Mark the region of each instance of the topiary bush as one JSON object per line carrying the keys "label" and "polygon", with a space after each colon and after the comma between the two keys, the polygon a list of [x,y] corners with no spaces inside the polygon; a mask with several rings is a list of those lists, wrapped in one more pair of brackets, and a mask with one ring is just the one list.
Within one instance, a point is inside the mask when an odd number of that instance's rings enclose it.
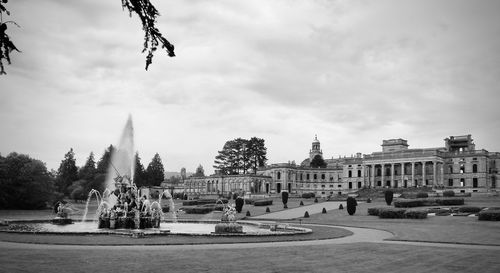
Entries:
{"label": "topiary bush", "polygon": [[315,198],[314,203],[318,203],[318,198]]}
{"label": "topiary bush", "polygon": [[347,211],[349,215],[354,215],[354,214],[356,210],[357,202],[355,198],[353,197],[348,197],[347,200]]}
{"label": "topiary bush", "polygon": [[393,196],[394,194],[392,190],[386,190],[384,194],[386,203],[388,204],[386,205],[391,205],[391,204],[393,200]]}
{"label": "topiary bush", "polygon": [[339,204],[339,210],[343,210],[344,208],[342,204]]}
{"label": "topiary bush", "polygon": [[405,216],[406,209],[390,208],[379,209],[379,218],[392,219],[403,219]]}
{"label": "topiary bush", "polygon": [[304,205],[303,201],[301,200],[299,205],[302,206]]}
{"label": "topiary bush", "polygon": [[268,207],[266,207],[266,213],[270,213],[270,208]]}
{"label": "topiary bush", "polygon": [[485,221],[500,221],[500,210],[495,210],[487,209],[489,210],[484,210],[478,213],[478,220]]}
{"label": "topiary bush", "polygon": [[306,198],[307,199],[315,197],[315,194],[313,193],[303,193],[302,196],[302,198]]}
{"label": "topiary bush", "polygon": [[246,215],[248,217],[252,216],[251,215],[250,211],[247,210]]}
{"label": "topiary bush", "polygon": [[287,191],[283,191],[281,195],[283,204],[285,209],[286,207],[287,209],[287,204],[289,195]]}
{"label": "topiary bush", "polygon": [[481,211],[481,209],[480,207],[472,206],[466,206],[462,207],[459,207],[458,210],[459,212],[464,213],[477,213]]}
{"label": "topiary bush", "polygon": [[304,214],[304,218],[309,218],[310,217],[308,212],[307,210]]}
{"label": "topiary bush", "polygon": [[397,208],[406,208],[424,206],[424,204],[425,204],[423,200],[413,199],[400,199],[394,202],[394,206]]}
{"label": "topiary bush", "polygon": [[428,198],[428,193],[426,192],[418,192],[416,196],[416,198]]}
{"label": "topiary bush", "polygon": [[447,191],[443,191],[443,197],[453,197],[455,196],[455,192],[452,190],[445,190]]}
{"label": "topiary bush", "polygon": [[327,212],[326,208],[323,208],[322,211],[323,214],[326,214]]}
{"label": "topiary bush", "polygon": [[409,210],[404,213],[404,217],[410,219],[423,219],[427,218],[427,211],[421,210]]}
{"label": "topiary bush", "polygon": [[241,213],[244,203],[243,197],[242,199],[240,196],[238,196],[235,201],[235,208],[238,213]]}
{"label": "topiary bush", "polygon": [[265,206],[272,205],[273,200],[271,199],[264,199],[260,200],[255,200],[253,205],[256,206]]}

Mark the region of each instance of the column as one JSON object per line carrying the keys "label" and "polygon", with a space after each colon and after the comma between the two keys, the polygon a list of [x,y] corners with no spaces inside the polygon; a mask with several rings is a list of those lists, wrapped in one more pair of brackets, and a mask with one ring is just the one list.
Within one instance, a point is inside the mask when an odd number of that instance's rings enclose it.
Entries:
{"label": "column", "polygon": [[391,184],[390,186],[391,188],[394,187],[394,168],[395,164],[393,163],[391,163],[391,179],[390,184]]}
{"label": "column", "polygon": [[425,185],[426,174],[425,173],[425,161],[421,162],[422,164],[422,185]]}
{"label": "column", "polygon": [[414,185],[415,183],[415,163],[413,160],[411,163],[411,175],[412,179],[410,185]]}
{"label": "column", "polygon": [[444,184],[444,162],[441,162],[440,173],[440,186],[443,186]]}
{"label": "column", "polygon": [[366,166],[364,163],[362,166],[362,172],[361,172],[362,174],[363,184],[365,187],[368,186],[366,182]]}
{"label": "column", "polygon": [[433,187],[437,185],[437,174],[436,176],[437,168],[437,162],[435,161],[433,161]]}
{"label": "column", "polygon": [[382,187],[385,187],[385,183],[384,178],[385,172],[384,165],[382,162],[381,167],[381,173]]}
{"label": "column", "polygon": [[401,164],[401,187],[404,187],[404,170],[405,164],[403,161]]}
{"label": "column", "polygon": [[377,186],[376,185],[375,180],[375,164],[372,164],[371,167],[372,174],[371,172],[372,181],[371,182],[373,187]]}

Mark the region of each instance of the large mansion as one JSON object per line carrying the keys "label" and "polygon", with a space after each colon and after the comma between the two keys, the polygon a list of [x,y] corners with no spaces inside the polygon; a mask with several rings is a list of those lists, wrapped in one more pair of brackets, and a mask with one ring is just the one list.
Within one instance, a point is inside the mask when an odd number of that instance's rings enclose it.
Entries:
{"label": "large mansion", "polygon": [[483,150],[476,150],[471,135],[451,136],[445,139],[445,147],[409,149],[408,140],[400,139],[382,140],[382,151],[363,155],[359,153],[350,157],[328,158],[322,159],[327,165],[321,168],[311,168],[311,161],[318,156],[323,157],[320,142],[315,136],[308,157],[299,165],[294,162],[286,163],[271,164],[259,170],[256,175],[246,175],[228,176],[216,175],[198,178],[190,178],[185,182],[184,189],[189,194],[216,194],[239,191],[255,193],[276,194],[284,190],[299,194],[307,192],[313,192],[320,197],[340,193],[347,193],[363,188],[433,187],[439,189],[449,188],[463,192],[472,192],[496,190],[500,163],[500,153]]}

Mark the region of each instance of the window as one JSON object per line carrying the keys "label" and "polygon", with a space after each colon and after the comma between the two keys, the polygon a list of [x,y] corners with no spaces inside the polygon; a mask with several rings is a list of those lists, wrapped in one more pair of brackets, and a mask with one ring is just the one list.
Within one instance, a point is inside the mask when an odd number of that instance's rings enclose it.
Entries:
{"label": "window", "polygon": [[450,165],[448,168],[449,169],[449,173],[452,174],[453,172],[453,166]]}
{"label": "window", "polygon": [[349,189],[352,189],[352,182],[349,182],[348,186],[349,184]]}
{"label": "window", "polygon": [[361,176],[362,171],[360,170],[358,170],[358,177],[362,177]]}
{"label": "window", "polygon": [[339,183],[338,188],[341,188],[343,186],[340,184]]}
{"label": "window", "polygon": [[473,178],[473,188],[477,188],[478,186],[478,178]]}
{"label": "window", "polygon": [[317,174],[314,174],[313,177],[315,181],[317,178]]}
{"label": "window", "polygon": [[460,187],[464,187],[465,185],[465,180],[466,179],[462,178],[460,180]]}
{"label": "window", "polygon": [[381,176],[381,169],[379,169],[381,168],[377,169],[377,176]]}
{"label": "window", "polygon": [[325,185],[321,185],[322,188],[325,188]]}
{"label": "window", "polygon": [[377,181],[377,185],[379,188],[382,184],[381,181]]}
{"label": "window", "polygon": [[358,181],[358,186],[357,184],[358,189],[362,188],[362,182]]}
{"label": "window", "polygon": [[308,174],[310,173],[306,174],[306,180],[309,180],[310,178],[310,174]]}
{"label": "window", "polygon": [[473,164],[472,167],[472,169],[473,173],[477,173],[478,169],[477,164]]}
{"label": "window", "polygon": [[280,180],[281,178],[281,172],[277,172],[277,179]]}
{"label": "window", "polygon": [[321,179],[324,180],[325,178],[325,174],[321,174]]}
{"label": "window", "polygon": [[453,187],[453,179],[449,178],[451,179],[448,179],[448,186]]}
{"label": "window", "polygon": [[465,173],[465,164],[461,163],[460,166],[460,172],[461,174]]}
{"label": "window", "polygon": [[348,172],[348,177],[352,177],[352,172],[350,169]]}
{"label": "window", "polygon": [[303,173],[300,173],[300,179],[302,182],[303,178]]}

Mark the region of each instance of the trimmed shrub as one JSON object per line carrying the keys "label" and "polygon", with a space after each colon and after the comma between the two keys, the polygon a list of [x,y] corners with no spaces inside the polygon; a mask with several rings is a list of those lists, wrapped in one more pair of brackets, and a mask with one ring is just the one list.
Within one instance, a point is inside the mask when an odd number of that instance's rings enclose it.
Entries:
{"label": "trimmed shrub", "polygon": [[342,204],[339,205],[339,210],[343,210],[344,208]]}
{"label": "trimmed shrub", "polygon": [[244,203],[244,202],[243,198],[242,198],[238,196],[235,201],[235,208],[238,213],[241,213]]}
{"label": "trimmed shrub", "polygon": [[184,210],[186,214],[206,214],[214,210],[214,208],[213,207],[205,206],[198,206],[194,207],[184,207],[183,210]]}
{"label": "trimmed shrub", "polygon": [[307,199],[315,197],[315,194],[313,193],[303,193],[302,196],[302,198],[306,198]]}
{"label": "trimmed shrub", "polygon": [[446,198],[442,199],[436,199],[436,203],[440,205],[448,205],[446,206],[453,205],[464,205],[464,199],[462,198]]}
{"label": "trimmed shrub", "polygon": [[248,217],[252,216],[251,215],[250,211],[247,210],[246,215]]}
{"label": "trimmed shrub", "polygon": [[445,190],[447,191],[443,191],[443,197],[453,197],[455,196],[455,192],[452,190]]}
{"label": "trimmed shrub", "polygon": [[354,214],[356,210],[357,202],[354,197],[348,197],[347,200],[347,211],[349,215],[354,215]]}
{"label": "trimmed shrub", "polygon": [[413,199],[400,199],[394,202],[394,206],[397,208],[406,208],[415,207],[424,206],[424,202],[423,200]]}
{"label": "trimmed shrub", "polygon": [[426,192],[418,192],[416,196],[416,198],[428,198],[428,193]]}
{"label": "trimmed shrub", "polygon": [[423,210],[409,210],[404,213],[404,217],[410,219],[423,219],[427,218],[427,211]]}
{"label": "trimmed shrub", "polygon": [[264,199],[260,200],[255,200],[253,205],[256,206],[265,206],[272,205],[273,201],[272,199]]}
{"label": "trimmed shrub", "polygon": [[466,206],[462,207],[459,207],[458,210],[459,212],[464,213],[477,213],[481,211],[481,209],[480,207],[470,206]]}
{"label": "trimmed shrub", "polygon": [[270,208],[268,206],[266,209],[266,213],[270,213]]}
{"label": "trimmed shrub", "polygon": [[304,205],[303,201],[301,200],[299,205],[302,206]]}
{"label": "trimmed shrub", "polygon": [[318,203],[318,198],[315,198],[314,203]]}
{"label": "trimmed shrub", "polygon": [[245,204],[253,204],[254,202],[255,201],[249,198],[245,199],[244,200]]}
{"label": "trimmed shrub", "polygon": [[196,200],[186,200],[188,201],[183,201],[182,204],[184,206],[193,206],[198,205],[198,201]]}
{"label": "trimmed shrub", "polygon": [[436,215],[444,213],[450,213],[450,209],[436,208],[431,208],[427,210],[427,213],[435,213]]}
{"label": "trimmed shrub", "polygon": [[379,215],[379,212],[380,208],[374,207],[372,208],[368,208],[368,215],[377,216]]}
{"label": "trimmed shrub", "polygon": [[304,218],[309,218],[310,217],[308,212],[307,210],[304,214]]}
{"label": "trimmed shrub", "polygon": [[478,216],[478,220],[487,221],[500,221],[500,210],[493,210],[489,209],[487,210],[486,210],[479,212]]}
{"label": "trimmed shrub", "polygon": [[287,191],[283,191],[281,195],[283,204],[285,209],[286,207],[287,209],[287,204],[289,195]]}
{"label": "trimmed shrub", "polygon": [[391,204],[393,200],[393,191],[389,190],[386,190],[384,194],[385,200],[387,204],[387,205],[391,205]]}
{"label": "trimmed shrub", "polygon": [[379,218],[394,219],[401,219],[405,217],[405,215],[406,209],[390,208],[379,209]]}
{"label": "trimmed shrub", "polygon": [[322,211],[323,214],[326,214],[327,212],[326,208],[323,208]]}

